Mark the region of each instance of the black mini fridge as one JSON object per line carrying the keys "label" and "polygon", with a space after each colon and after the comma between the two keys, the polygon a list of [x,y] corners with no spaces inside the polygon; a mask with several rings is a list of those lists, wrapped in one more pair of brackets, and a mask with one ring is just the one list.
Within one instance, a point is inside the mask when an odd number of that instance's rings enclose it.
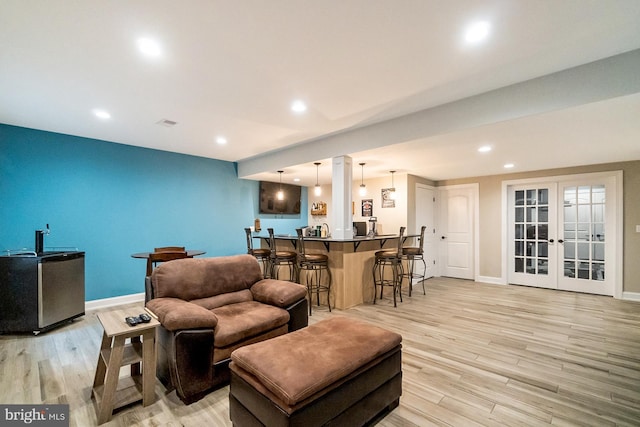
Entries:
{"label": "black mini fridge", "polygon": [[36,334],[63,324],[85,314],[85,253],[78,251],[56,251],[36,253],[34,252],[0,256],[0,333],[32,332]]}

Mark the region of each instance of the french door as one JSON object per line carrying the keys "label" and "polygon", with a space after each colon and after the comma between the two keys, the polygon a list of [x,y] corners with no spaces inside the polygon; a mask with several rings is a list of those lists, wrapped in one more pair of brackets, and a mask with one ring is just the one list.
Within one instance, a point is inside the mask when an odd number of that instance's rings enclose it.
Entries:
{"label": "french door", "polygon": [[568,177],[551,182],[535,182],[508,186],[508,206],[508,283],[607,295],[615,295],[618,206],[615,175],[587,176],[576,179]]}
{"label": "french door", "polygon": [[510,187],[509,198],[509,214],[511,251],[509,256],[510,264],[509,283],[557,289],[556,273],[557,267],[557,248],[556,244],[557,212],[556,201],[557,187],[556,183],[541,183],[514,187]]}

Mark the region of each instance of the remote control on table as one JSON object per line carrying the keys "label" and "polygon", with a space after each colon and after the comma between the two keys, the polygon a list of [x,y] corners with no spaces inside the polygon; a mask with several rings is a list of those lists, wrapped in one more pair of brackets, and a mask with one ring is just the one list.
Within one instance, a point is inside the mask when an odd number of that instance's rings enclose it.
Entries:
{"label": "remote control on table", "polygon": [[127,324],[132,327],[138,325],[136,324],[140,323],[140,319],[138,317],[134,317],[130,316],[128,317],[126,317],[125,320]]}

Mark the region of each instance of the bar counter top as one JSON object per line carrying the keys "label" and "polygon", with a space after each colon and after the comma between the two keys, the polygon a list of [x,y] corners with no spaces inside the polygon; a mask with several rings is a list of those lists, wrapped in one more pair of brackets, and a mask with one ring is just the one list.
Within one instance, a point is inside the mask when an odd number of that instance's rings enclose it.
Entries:
{"label": "bar counter top", "polygon": [[[370,236],[358,236],[350,238],[340,239],[329,237],[304,237],[305,242],[320,242],[324,244],[327,251],[330,251],[330,243],[353,243],[354,251],[356,251],[362,242],[375,241],[380,241],[380,248],[382,248],[387,241],[391,239],[396,239],[400,236],[397,234],[381,234],[372,237]],[[285,234],[274,234],[274,238],[277,240],[290,240],[295,248],[297,248],[297,235]],[[268,245],[269,239],[269,235],[255,235],[252,237],[264,240]],[[403,241],[412,238],[419,237],[419,235],[403,235]]]}

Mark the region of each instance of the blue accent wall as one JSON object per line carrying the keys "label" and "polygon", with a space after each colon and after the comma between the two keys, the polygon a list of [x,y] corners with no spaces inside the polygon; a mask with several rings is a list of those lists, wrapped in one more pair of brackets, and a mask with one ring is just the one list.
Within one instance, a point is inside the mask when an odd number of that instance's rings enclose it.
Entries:
{"label": "blue accent wall", "polygon": [[[258,216],[258,182],[238,179],[235,163],[167,152],[0,124],[0,250],[34,249],[34,232],[50,224],[51,234],[44,238],[45,248],[74,247],[86,252],[86,300],[92,300],[144,292],[145,260],[131,258],[132,253],[150,251],[159,246],[176,245],[205,250],[206,257],[246,253],[246,243],[243,228],[251,225]],[[277,233],[295,233],[294,228],[307,224],[307,193],[302,187],[302,215],[288,216],[260,216],[263,230],[272,226]]]}

